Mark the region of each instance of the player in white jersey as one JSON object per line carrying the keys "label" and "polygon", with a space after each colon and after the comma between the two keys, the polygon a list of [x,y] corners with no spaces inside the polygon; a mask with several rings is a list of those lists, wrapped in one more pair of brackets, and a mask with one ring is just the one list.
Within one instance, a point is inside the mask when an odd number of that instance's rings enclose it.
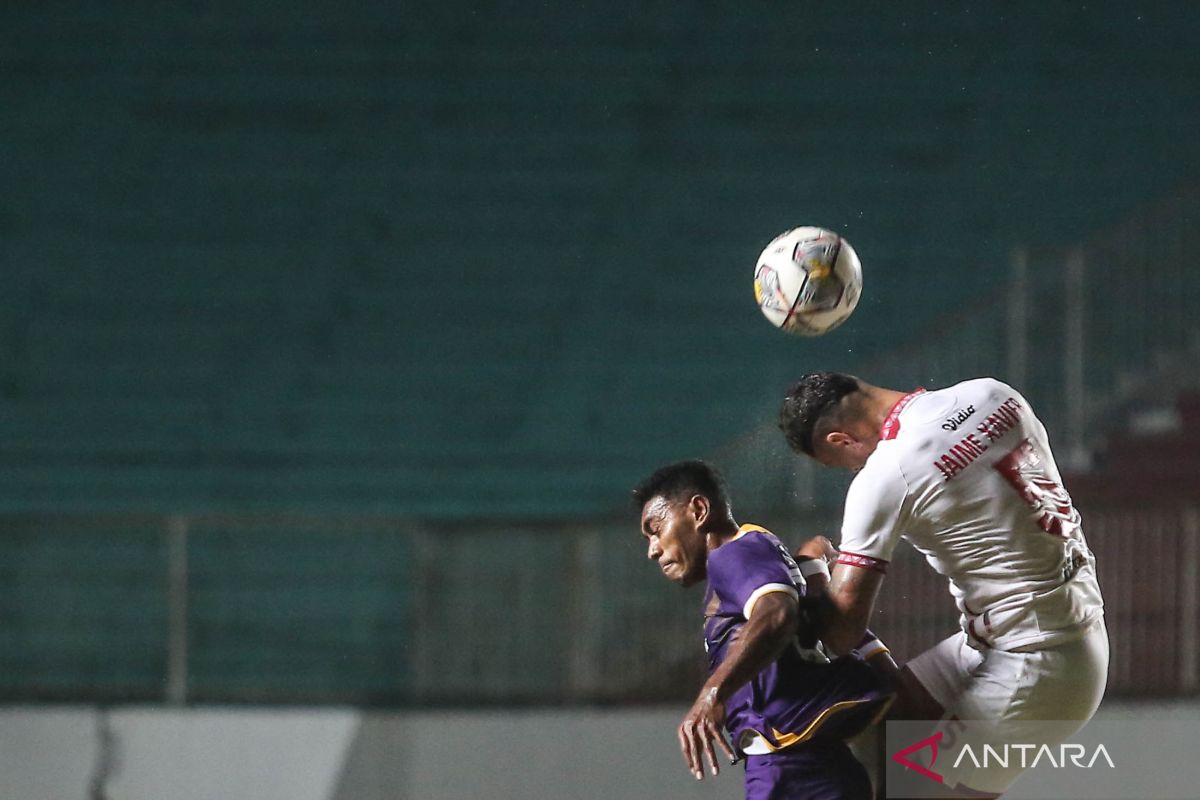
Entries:
{"label": "player in white jersey", "polygon": [[[818,373],[804,377],[790,391],[780,412],[780,425],[791,447],[826,465],[857,471],[847,495],[838,559],[821,613],[821,638],[834,652],[845,653],[861,639],[898,539],[907,539],[948,582],[961,616],[961,631],[909,662],[902,673],[908,696],[907,717],[986,720],[1015,730],[1030,720],[1062,721],[1054,733],[1062,742],[1091,718],[1103,694],[1107,676],[1108,643],[1093,556],[1084,540],[1080,521],[1051,454],[1045,429],[1018,391],[992,378],[969,380],[942,390],[905,393],[881,388],[838,373]],[[948,776],[968,796],[999,796],[1020,772],[1013,768]]]}

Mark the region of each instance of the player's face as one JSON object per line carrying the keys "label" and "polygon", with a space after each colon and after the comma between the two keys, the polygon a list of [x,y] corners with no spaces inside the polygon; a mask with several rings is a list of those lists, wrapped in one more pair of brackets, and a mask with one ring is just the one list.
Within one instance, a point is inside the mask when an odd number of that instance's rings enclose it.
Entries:
{"label": "player's face", "polygon": [[652,498],[644,505],[641,520],[642,535],[648,544],[647,557],[656,562],[665,577],[683,586],[690,586],[705,578],[707,554],[706,537],[699,529],[699,524],[708,507],[701,508],[695,497],[692,502],[670,501],[660,496]]}

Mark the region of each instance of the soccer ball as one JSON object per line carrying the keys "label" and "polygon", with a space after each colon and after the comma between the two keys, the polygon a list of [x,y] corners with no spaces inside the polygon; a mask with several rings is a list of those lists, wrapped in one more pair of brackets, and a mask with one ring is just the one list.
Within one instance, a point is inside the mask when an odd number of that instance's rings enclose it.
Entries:
{"label": "soccer ball", "polygon": [[787,231],[771,241],[759,256],[754,277],[755,298],[762,312],[771,323],[785,332],[807,336],[823,335],[841,324],[851,315],[859,300],[862,286],[861,266],[857,254],[848,242],[832,231],[816,227],[801,227]]}

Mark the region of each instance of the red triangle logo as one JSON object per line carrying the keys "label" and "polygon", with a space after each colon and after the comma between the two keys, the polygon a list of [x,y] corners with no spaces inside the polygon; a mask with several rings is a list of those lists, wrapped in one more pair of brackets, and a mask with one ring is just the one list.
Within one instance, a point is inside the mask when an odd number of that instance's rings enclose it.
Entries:
{"label": "red triangle logo", "polygon": [[927,768],[908,759],[908,757],[915,752],[928,747],[932,750],[931,767],[935,764],[938,756],[938,745],[943,737],[943,732],[938,732],[893,754],[893,760],[905,767],[933,780],[940,784],[943,783],[943,776]]}

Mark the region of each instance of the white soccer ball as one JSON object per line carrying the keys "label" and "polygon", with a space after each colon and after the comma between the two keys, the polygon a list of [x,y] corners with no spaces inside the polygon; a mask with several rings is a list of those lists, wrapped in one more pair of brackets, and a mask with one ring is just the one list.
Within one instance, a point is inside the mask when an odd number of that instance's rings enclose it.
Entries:
{"label": "white soccer ball", "polygon": [[823,335],[842,324],[854,310],[860,298],[862,285],[861,263],[852,246],[836,233],[819,227],[799,227],[777,236],[762,252],[756,266],[754,280],[755,297],[762,312],[771,323],[785,332],[807,336]]}

